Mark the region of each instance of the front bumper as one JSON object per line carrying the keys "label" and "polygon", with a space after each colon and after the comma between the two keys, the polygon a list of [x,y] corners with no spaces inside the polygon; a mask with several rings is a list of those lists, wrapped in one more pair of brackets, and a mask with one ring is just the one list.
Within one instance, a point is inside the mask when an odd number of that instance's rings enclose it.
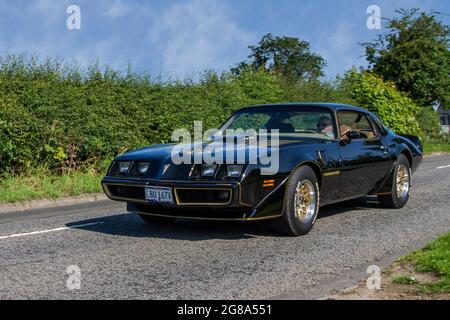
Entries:
{"label": "front bumper", "polygon": [[[281,210],[272,213],[267,210],[259,210],[251,205],[247,204],[242,201],[242,187],[239,182],[230,181],[210,182],[203,182],[199,181],[189,182],[175,181],[118,179],[105,177],[102,182],[102,186],[105,193],[110,199],[127,203],[129,212],[159,216],[189,219],[216,220],[231,220],[248,221],[269,219],[279,217]],[[166,204],[150,202],[145,199],[145,188],[150,186],[157,187],[167,187],[172,188],[174,199],[174,204]],[[226,192],[227,197],[223,197]],[[221,195],[217,198],[215,195]]]}
{"label": "front bumper", "polygon": [[[169,207],[189,206],[194,207],[248,207],[240,201],[240,184],[237,182],[186,182],[137,180],[115,179],[105,178],[102,182],[102,186],[104,191],[109,198],[113,200],[142,204],[152,204],[145,199],[145,188],[150,186],[157,187],[168,187],[172,189],[174,197],[174,204],[161,204],[162,206]],[[214,197],[218,193],[220,197]]]}

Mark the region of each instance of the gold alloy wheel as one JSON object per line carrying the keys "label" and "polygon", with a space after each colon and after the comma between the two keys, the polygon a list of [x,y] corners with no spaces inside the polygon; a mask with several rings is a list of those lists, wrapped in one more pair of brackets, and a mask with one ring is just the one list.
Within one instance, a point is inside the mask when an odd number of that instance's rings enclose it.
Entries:
{"label": "gold alloy wheel", "polygon": [[294,199],[294,204],[295,214],[297,218],[303,223],[309,222],[314,215],[316,210],[316,197],[317,199],[316,190],[312,181],[306,180],[298,182]]}
{"label": "gold alloy wheel", "polygon": [[410,173],[409,169],[406,165],[402,164],[400,164],[398,170],[396,180],[397,192],[397,196],[399,199],[404,200],[407,196],[409,192],[410,188]]}

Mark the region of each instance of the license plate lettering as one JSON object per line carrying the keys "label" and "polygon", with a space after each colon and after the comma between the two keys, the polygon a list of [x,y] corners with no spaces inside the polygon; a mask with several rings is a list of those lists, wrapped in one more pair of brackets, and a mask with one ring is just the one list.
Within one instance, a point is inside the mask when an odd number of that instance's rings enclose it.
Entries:
{"label": "license plate lettering", "polygon": [[173,204],[172,189],[170,188],[147,187],[145,190],[146,200],[151,202],[164,203],[168,203]]}

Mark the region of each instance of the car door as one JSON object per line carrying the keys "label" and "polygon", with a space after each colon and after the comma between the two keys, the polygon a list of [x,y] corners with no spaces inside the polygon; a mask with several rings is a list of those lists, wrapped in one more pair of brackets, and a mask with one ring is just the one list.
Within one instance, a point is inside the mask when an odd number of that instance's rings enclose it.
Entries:
{"label": "car door", "polygon": [[[341,160],[341,169],[339,183],[339,189],[335,195],[340,199],[351,198],[365,195],[372,191],[376,184],[384,179],[387,174],[391,157],[383,141],[380,133],[373,124],[366,114],[354,111],[338,111],[337,115],[340,131],[340,138],[339,149]],[[361,134],[361,137],[356,139],[348,139],[346,135],[350,131],[355,131]]]}

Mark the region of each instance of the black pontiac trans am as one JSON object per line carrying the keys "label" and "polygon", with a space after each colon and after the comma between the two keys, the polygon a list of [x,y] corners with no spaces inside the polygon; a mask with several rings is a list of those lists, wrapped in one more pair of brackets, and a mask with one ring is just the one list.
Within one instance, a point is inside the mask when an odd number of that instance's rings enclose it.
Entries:
{"label": "black pontiac trans am", "polygon": [[[381,204],[389,208],[401,208],[408,202],[411,185],[411,177],[422,161],[422,146],[418,136],[394,134],[373,114],[363,109],[348,105],[317,103],[296,103],[297,104],[262,105],[245,108],[237,112],[209,139],[201,143],[201,151],[213,143],[224,142],[225,147],[237,141],[227,137],[226,130],[241,128],[277,132],[278,143],[272,145],[270,140],[266,148],[269,154],[278,153],[278,170],[268,175],[263,173],[264,164],[246,159],[245,163],[190,163],[174,164],[171,153],[177,144],[156,145],[125,153],[114,160],[102,182],[103,189],[110,199],[127,202],[127,211],[140,215],[147,222],[168,222],[177,219],[231,220],[242,221],[272,220],[282,234],[294,236],[306,234],[312,229],[321,206],[369,195],[376,195]],[[249,139],[244,139],[244,149],[251,149]]]}

